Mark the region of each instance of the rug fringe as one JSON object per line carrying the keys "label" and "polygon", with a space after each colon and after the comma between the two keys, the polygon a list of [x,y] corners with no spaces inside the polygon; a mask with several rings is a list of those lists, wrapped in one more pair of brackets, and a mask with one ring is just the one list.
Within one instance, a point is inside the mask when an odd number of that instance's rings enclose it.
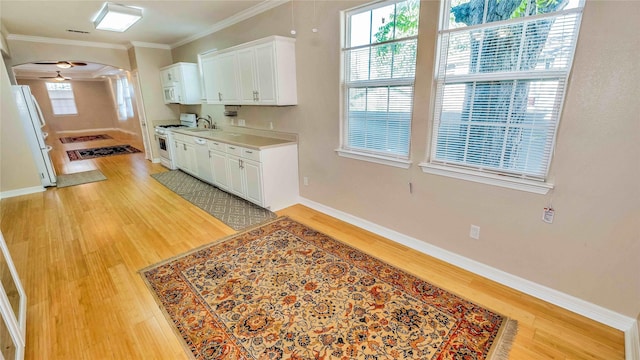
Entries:
{"label": "rug fringe", "polygon": [[508,360],[510,351],[518,331],[518,325],[517,320],[507,319],[500,333],[496,338],[496,342],[495,347],[489,355],[488,360]]}

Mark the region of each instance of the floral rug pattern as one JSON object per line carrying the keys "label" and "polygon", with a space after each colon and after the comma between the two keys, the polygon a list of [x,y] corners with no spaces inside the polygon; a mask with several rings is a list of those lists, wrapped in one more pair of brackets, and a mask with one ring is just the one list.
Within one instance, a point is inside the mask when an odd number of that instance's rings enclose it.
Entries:
{"label": "floral rug pattern", "polygon": [[109,156],[127,154],[137,153],[142,152],[136,148],[135,148],[130,145],[116,145],[118,146],[113,146],[94,148],[87,149],[69,150],[67,152],[68,158],[72,161],[82,160],[95,158]]}
{"label": "floral rug pattern", "polygon": [[[515,322],[441,289],[288,218],[280,218],[270,223],[143,270],[142,275],[195,359],[488,359],[493,352],[505,357],[516,328]],[[504,327],[509,328],[506,338],[501,340]]]}
{"label": "floral rug pattern", "polygon": [[112,137],[106,134],[98,134],[96,135],[90,135],[74,137],[61,137],[60,139],[61,143],[72,143],[79,142],[94,141],[99,140],[112,139]]}

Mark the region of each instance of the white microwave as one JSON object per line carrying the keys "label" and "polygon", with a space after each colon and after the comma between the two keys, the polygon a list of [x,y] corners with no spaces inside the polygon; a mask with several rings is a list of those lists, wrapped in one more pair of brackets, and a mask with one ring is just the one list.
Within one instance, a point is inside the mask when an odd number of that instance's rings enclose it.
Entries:
{"label": "white microwave", "polygon": [[175,86],[165,86],[163,89],[163,95],[165,104],[172,103],[181,103],[182,99],[179,87]]}

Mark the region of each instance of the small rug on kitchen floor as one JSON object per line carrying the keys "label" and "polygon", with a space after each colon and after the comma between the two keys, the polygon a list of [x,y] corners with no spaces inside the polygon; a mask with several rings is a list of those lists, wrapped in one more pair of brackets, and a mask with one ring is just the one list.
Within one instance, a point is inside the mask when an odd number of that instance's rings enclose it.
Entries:
{"label": "small rug on kitchen floor", "polygon": [[517,322],[446,291],[289,218],[282,217],[271,222],[141,270],[141,274],[187,349],[197,359],[507,359],[510,346],[517,331]]}
{"label": "small rug on kitchen floor", "polygon": [[73,137],[61,137],[60,140],[63,143],[69,143],[82,142],[100,140],[108,139],[112,139],[112,137],[106,134],[99,134],[97,135],[92,135]]}
{"label": "small rug on kitchen floor", "polygon": [[119,145],[113,146],[94,148],[73,150],[68,150],[67,153],[68,156],[71,161],[91,159],[94,158],[109,156],[127,154],[137,153],[141,152],[141,151],[129,145]]}
{"label": "small rug on kitchen floor", "polygon": [[98,170],[91,170],[77,173],[67,174],[63,174],[57,175],[56,187],[61,188],[94,182],[106,180],[106,176]]}
{"label": "small rug on kitchen floor", "polygon": [[174,170],[150,175],[155,179],[168,188],[185,199],[218,219],[235,230],[241,230],[259,224],[277,217],[274,213],[268,210],[236,196],[228,193],[187,174],[179,170]]}

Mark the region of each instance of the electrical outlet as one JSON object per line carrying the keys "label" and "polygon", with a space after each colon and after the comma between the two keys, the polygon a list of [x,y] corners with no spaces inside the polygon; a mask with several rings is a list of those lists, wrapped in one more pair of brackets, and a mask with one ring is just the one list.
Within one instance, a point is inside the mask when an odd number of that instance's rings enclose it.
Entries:
{"label": "electrical outlet", "polygon": [[309,181],[308,177],[304,176],[306,177],[303,177],[303,182],[304,186],[308,186],[309,185]]}
{"label": "electrical outlet", "polygon": [[480,237],[480,227],[476,225],[471,225],[470,229],[469,236],[474,239],[479,239]]}
{"label": "electrical outlet", "polygon": [[245,120],[243,119],[238,119],[238,125],[241,126],[245,126]]}

